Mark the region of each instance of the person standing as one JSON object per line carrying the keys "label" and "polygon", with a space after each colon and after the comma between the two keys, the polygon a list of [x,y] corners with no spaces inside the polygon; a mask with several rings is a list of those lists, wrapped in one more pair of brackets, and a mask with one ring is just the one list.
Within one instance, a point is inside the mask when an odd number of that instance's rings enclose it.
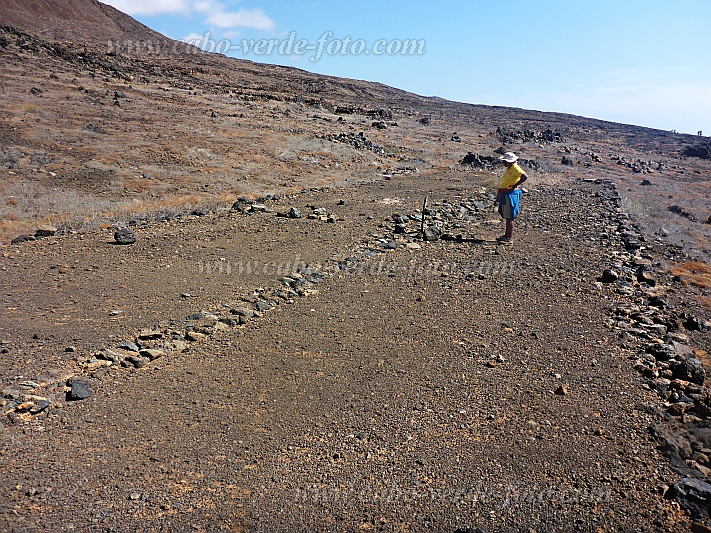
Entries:
{"label": "person standing", "polygon": [[506,166],[506,170],[502,178],[501,186],[498,190],[497,201],[499,205],[498,210],[499,214],[506,222],[505,234],[496,240],[504,244],[513,244],[514,226],[514,222],[520,210],[520,205],[522,193],[518,187],[526,181],[528,177],[524,170],[517,163],[519,158],[512,152],[507,152],[499,158]]}

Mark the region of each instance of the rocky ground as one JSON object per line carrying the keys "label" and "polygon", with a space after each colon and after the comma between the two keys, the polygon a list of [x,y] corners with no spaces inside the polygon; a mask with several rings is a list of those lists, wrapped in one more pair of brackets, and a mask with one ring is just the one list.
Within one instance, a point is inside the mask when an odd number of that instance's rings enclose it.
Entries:
{"label": "rocky ground", "polygon": [[[142,57],[100,48],[102,36],[145,35],[146,28],[94,4],[72,0],[72,21],[21,16],[22,5],[0,0],[0,14],[13,25],[0,27],[0,162],[1,297],[0,334],[0,531],[689,531],[711,527],[711,393],[704,380],[711,369],[708,185],[711,167],[704,139],[563,115],[458,104],[403,93],[387,87],[209,56]],[[529,174],[514,247],[495,243],[503,228],[494,205],[499,153],[515,150]],[[78,33],[87,39],[83,48],[66,41]]]}
{"label": "rocky ground", "polygon": [[[641,243],[611,181],[577,180],[565,186],[530,184],[515,247],[497,245],[493,239],[502,231],[489,192],[473,174],[453,185],[451,175],[434,181],[411,175],[345,189],[313,191],[271,202],[268,212],[231,210],[135,228],[135,245],[113,245],[110,232],[49,238],[16,247],[3,263],[15,313],[7,314],[4,357],[8,362],[3,448],[3,525],[6,531],[57,530],[131,531],[136,530],[513,530],[688,530],[688,519],[673,496],[694,482],[706,491],[705,391],[696,374],[682,375],[672,359],[691,361],[708,345],[708,337],[673,308],[683,289],[652,267],[641,285],[634,264],[656,266],[663,248]],[[425,219],[435,241],[418,238],[424,195],[430,199]],[[105,285],[100,299],[81,293],[88,280]],[[247,256],[257,265],[250,274],[238,269]],[[294,207],[307,217],[280,217]]]}

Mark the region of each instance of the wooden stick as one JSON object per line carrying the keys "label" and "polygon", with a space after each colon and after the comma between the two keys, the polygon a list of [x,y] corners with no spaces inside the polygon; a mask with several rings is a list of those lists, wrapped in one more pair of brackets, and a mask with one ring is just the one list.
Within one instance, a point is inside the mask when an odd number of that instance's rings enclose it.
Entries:
{"label": "wooden stick", "polygon": [[428,197],[426,196],[424,200],[422,211],[421,221],[421,225],[420,229],[421,237],[424,241],[424,233],[425,219],[425,215],[428,203]]}

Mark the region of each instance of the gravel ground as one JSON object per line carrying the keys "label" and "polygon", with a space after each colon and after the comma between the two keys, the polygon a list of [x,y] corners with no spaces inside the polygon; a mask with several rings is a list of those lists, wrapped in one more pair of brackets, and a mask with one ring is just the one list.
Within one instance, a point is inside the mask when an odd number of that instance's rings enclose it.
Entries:
{"label": "gravel ground", "polygon": [[[404,244],[329,277],[307,296],[279,305],[244,327],[215,332],[210,339],[139,369],[111,368],[89,382],[93,395],[17,424],[2,423],[0,522],[4,531],[684,531],[688,522],[675,503],[662,498],[666,484],[677,479],[648,433],[653,418],[644,406],[655,400],[604,320],[618,297],[594,280],[606,266],[612,249],[600,234],[616,217],[606,185],[576,182],[565,187],[534,187],[526,197],[514,247],[491,242],[501,229],[492,208],[475,223],[460,222],[447,240]],[[280,219],[272,215],[197,219],[182,226],[193,235],[229,233],[223,227],[238,227],[258,260],[273,260],[271,239],[280,239],[278,253],[297,251],[311,263],[359,249],[357,243],[389,235],[392,213],[418,211],[425,189],[434,204],[478,195],[478,189],[464,184],[458,191],[415,176],[345,191],[312,193],[319,204],[336,205],[345,195],[344,220],[364,220],[363,225]],[[166,278],[155,294],[194,291],[199,304],[229,300],[260,277],[244,280],[217,273],[210,279],[189,279],[185,289]],[[162,235],[163,225],[140,232],[135,268],[127,261],[118,271],[137,281],[138,261]],[[165,314],[181,319],[187,310],[182,299],[156,296],[147,302]],[[237,255],[237,239],[212,240],[203,253]],[[73,237],[33,246],[74,256]],[[116,263],[116,247],[106,246],[98,271]],[[153,254],[154,265],[171,258],[174,247],[160,246]],[[14,298],[20,298],[22,270],[17,270]],[[101,307],[95,303],[81,308],[89,316]],[[114,324],[103,315],[97,333]],[[145,288],[138,280],[131,291],[139,295]],[[150,281],[161,279],[157,268]]]}

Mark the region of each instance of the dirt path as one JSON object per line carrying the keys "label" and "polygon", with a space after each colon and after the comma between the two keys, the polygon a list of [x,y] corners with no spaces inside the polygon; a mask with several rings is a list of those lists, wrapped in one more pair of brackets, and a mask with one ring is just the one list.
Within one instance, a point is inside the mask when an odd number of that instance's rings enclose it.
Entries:
{"label": "dirt path", "polygon": [[[545,531],[685,530],[675,507],[661,498],[660,489],[673,476],[648,435],[651,417],[637,407],[654,399],[602,321],[612,297],[593,282],[606,265],[606,250],[599,237],[609,209],[595,184],[577,184],[571,188],[534,190],[527,198],[515,247],[498,247],[479,238],[496,236],[499,226],[461,224],[462,239],[397,248],[318,284],[318,292],[278,307],[247,327],[214,333],[211,340],[138,369],[114,369],[92,383],[94,395],[28,424],[2,425],[1,531],[311,531],[316,530]],[[425,188],[417,178],[371,185],[346,198],[346,218],[374,216],[362,225],[314,225],[312,220],[291,221],[282,235],[279,218],[217,218],[210,223],[215,235],[238,225],[246,239],[217,239],[204,252],[210,257],[220,245],[229,257],[238,241],[261,261],[275,261],[277,251],[325,261],[336,250],[376,229],[395,209],[383,198],[400,198],[399,211],[415,211]],[[132,290],[171,294],[194,290],[200,304],[225,300],[221,285],[236,283],[224,273],[169,291],[170,279],[154,287],[159,271]],[[179,298],[154,298],[151,306],[173,314],[188,311]],[[438,182],[427,182],[428,194],[443,199],[468,195]],[[163,243],[160,226],[139,235],[144,244],[132,252],[140,258],[150,250],[150,231]],[[194,235],[206,231],[202,219],[181,226]],[[102,299],[84,297],[84,312],[91,314]],[[346,192],[320,196],[319,203],[335,204]],[[571,220],[569,234],[560,234],[560,218]],[[114,323],[103,316],[96,331],[107,331]],[[137,267],[116,270],[136,281]],[[571,215],[578,212],[595,213],[595,222]],[[74,251],[63,241],[51,250]],[[107,254],[101,265],[114,265],[117,259]],[[320,239],[301,238],[317,229]],[[257,276],[234,284],[264,281]],[[104,235],[87,237],[101,245]]]}

